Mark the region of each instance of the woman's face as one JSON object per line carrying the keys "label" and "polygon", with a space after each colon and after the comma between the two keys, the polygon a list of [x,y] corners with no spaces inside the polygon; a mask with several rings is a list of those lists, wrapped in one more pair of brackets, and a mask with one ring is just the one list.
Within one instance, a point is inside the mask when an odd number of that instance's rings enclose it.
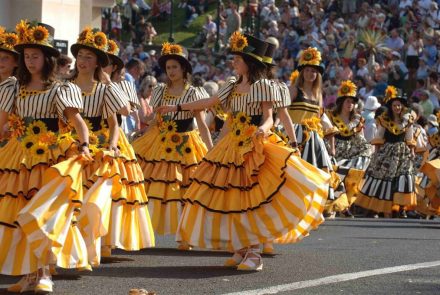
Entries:
{"label": "woman's face", "polygon": [[237,75],[244,76],[248,74],[248,67],[244,60],[241,56],[237,55],[234,55],[233,60],[233,66],[235,71]]}
{"label": "woman's face", "polygon": [[400,114],[402,110],[402,105],[400,101],[396,100],[394,102],[393,100],[391,107],[392,105],[392,110],[395,115],[400,115]]}
{"label": "woman's face", "polygon": [[41,49],[37,48],[25,48],[23,53],[25,64],[27,68],[31,75],[39,74],[42,72],[44,65],[45,61],[45,57],[43,52]]}
{"label": "woman's face", "polygon": [[173,59],[169,59],[166,63],[166,72],[167,76],[171,82],[179,81],[179,80],[183,79],[183,69],[181,65],[178,61]]}
{"label": "woman's face", "polygon": [[14,54],[4,51],[0,51],[0,76],[4,77],[8,77],[12,75],[15,67],[17,67],[17,60]]}
{"label": "woman's face", "polygon": [[85,74],[94,73],[98,65],[98,60],[97,56],[93,51],[83,48],[78,51],[78,53],[76,59],[76,65],[77,69],[80,74]]}
{"label": "woman's face", "polygon": [[343,103],[343,109],[344,111],[349,113],[353,111],[355,106],[354,100],[351,98],[346,98]]}
{"label": "woman's face", "polygon": [[304,68],[304,81],[307,82],[313,83],[316,79],[318,74],[318,70],[312,67],[309,66]]}

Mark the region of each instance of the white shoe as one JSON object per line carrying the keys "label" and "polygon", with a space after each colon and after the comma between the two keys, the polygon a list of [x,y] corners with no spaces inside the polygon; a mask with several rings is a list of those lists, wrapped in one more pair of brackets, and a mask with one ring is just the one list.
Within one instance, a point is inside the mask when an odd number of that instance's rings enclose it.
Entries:
{"label": "white shoe", "polygon": [[249,248],[242,262],[238,265],[237,270],[244,271],[260,271],[263,269],[263,265],[261,256],[258,248]]}
{"label": "white shoe", "polygon": [[41,277],[36,283],[34,290],[35,294],[41,294],[52,293],[53,291],[53,286],[54,284],[50,277]]}

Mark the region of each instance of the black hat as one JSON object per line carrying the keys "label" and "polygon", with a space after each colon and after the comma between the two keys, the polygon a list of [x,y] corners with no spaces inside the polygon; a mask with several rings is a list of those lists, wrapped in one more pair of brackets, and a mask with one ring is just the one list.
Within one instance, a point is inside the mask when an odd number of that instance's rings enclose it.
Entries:
{"label": "black hat", "polygon": [[268,45],[265,53],[263,57],[263,62],[268,66],[273,66],[277,65],[273,62],[273,57],[274,57],[277,46],[274,44],[266,41],[266,42]]}
{"label": "black hat", "polygon": [[164,71],[166,68],[166,63],[169,59],[173,59],[178,61],[182,64],[185,65],[189,73],[192,74],[192,67],[189,61],[188,60],[188,52],[183,46],[176,44],[171,44],[167,42],[162,45],[161,55],[158,60],[160,66]]}
{"label": "black hat", "polygon": [[22,53],[25,48],[39,48],[48,54],[54,57],[58,57],[60,53],[57,49],[53,47],[53,41],[55,29],[51,26],[43,23],[29,23],[23,20],[16,26],[17,34],[19,39],[18,44],[13,47],[17,52]]}
{"label": "black hat", "polygon": [[17,56],[19,56],[19,52],[17,52],[14,48],[14,46],[16,46],[18,42],[18,37],[16,33],[11,32],[7,32],[3,29],[5,28],[0,27],[0,51],[3,51],[11,53]]}
{"label": "black hat", "polygon": [[106,35],[102,32],[98,30],[92,30],[91,28],[87,27],[80,33],[76,43],[72,45],[70,49],[73,56],[76,57],[80,49],[84,48],[89,50],[93,52],[97,55],[100,66],[103,67],[107,66],[109,62],[109,59],[107,55],[108,41]]}
{"label": "black hat", "polygon": [[108,57],[112,63],[113,64],[117,66],[117,70],[120,71],[123,67],[124,69],[124,63],[122,59],[118,56],[119,54],[119,48],[117,44],[114,40],[108,40],[108,44],[107,53]]}
{"label": "black hat", "polygon": [[302,71],[304,68],[309,66],[317,69],[321,74],[321,75],[324,73],[325,67],[322,63],[321,56],[321,54],[316,47],[310,47],[302,51],[299,61],[299,66],[297,67],[298,71]]}
{"label": "black hat", "polygon": [[249,57],[258,64],[265,67],[266,66],[263,60],[264,55],[265,55],[268,44],[265,42],[250,35],[246,34],[242,34],[237,31],[232,34],[230,38],[230,47],[229,52],[230,54],[244,56]]}
{"label": "black hat", "polygon": [[355,104],[356,103],[360,100],[357,96],[357,87],[352,81],[348,80],[342,82],[338,90],[336,104],[340,104],[344,102],[346,98],[350,98],[354,100]]}

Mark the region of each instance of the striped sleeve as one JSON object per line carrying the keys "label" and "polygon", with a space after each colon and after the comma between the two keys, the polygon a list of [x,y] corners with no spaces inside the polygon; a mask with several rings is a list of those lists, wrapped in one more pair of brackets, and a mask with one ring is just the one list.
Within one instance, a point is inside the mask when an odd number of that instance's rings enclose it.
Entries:
{"label": "striped sleeve", "polygon": [[18,93],[18,82],[15,77],[11,77],[6,80],[0,84],[0,110],[5,112],[12,113],[14,109],[15,105],[15,99]]}
{"label": "striped sleeve", "polygon": [[73,108],[77,109],[81,112],[83,108],[83,101],[82,97],[81,90],[78,86],[70,82],[66,82],[59,86],[56,92],[56,100],[55,98],[56,107],[59,118],[65,120],[64,115],[64,110],[67,108]]}
{"label": "striped sleeve", "polygon": [[153,88],[152,94],[152,98],[150,101],[150,106],[154,108],[158,107],[160,104],[161,99],[166,86],[165,84],[158,84],[157,86]]}
{"label": "striped sleeve", "polygon": [[129,103],[127,96],[125,95],[119,87],[113,83],[108,84],[110,85],[106,85],[106,89],[104,99],[103,114],[103,118],[105,119],[109,118],[112,114],[119,112],[122,108],[126,107]]}
{"label": "striped sleeve", "polygon": [[236,82],[236,78],[231,76],[219,90],[217,94],[217,96],[219,99],[222,105],[225,106],[227,105],[227,100],[229,96],[229,95],[234,88]]}
{"label": "striped sleeve", "polygon": [[275,88],[270,80],[266,79],[261,79],[252,84],[250,90],[250,101],[248,102],[276,102],[278,98],[280,97],[275,94],[275,91],[278,87]]}
{"label": "striped sleeve", "polygon": [[120,82],[119,85],[124,93],[126,94],[128,98],[133,110],[139,109],[140,107],[140,102],[137,94],[136,87],[134,83],[126,80],[124,80]]}
{"label": "striped sleeve", "polygon": [[278,93],[280,97],[278,101],[276,102],[277,108],[282,108],[287,107],[291,105],[291,98],[289,89],[287,85],[283,82],[279,83],[277,83],[278,85]]}
{"label": "striped sleeve", "polygon": [[203,99],[206,99],[210,97],[206,90],[202,87],[194,87],[194,91],[191,96],[190,100],[191,102]]}

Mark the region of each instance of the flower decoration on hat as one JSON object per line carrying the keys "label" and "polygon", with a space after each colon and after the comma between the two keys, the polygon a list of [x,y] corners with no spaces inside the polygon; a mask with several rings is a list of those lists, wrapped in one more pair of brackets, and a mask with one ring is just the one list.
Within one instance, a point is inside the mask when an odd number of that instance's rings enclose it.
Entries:
{"label": "flower decoration on hat", "polygon": [[1,26],[0,27],[0,35],[3,35],[5,32],[5,28]]}
{"label": "flower decoration on hat", "polygon": [[291,85],[294,85],[299,75],[299,71],[297,70],[296,70],[292,72],[290,76],[290,79]]}
{"label": "flower decoration on hat", "polygon": [[14,51],[14,46],[18,44],[18,38],[17,34],[13,33],[7,33],[5,29],[2,27],[0,27],[0,48],[3,48],[12,51]]}
{"label": "flower decoration on hat", "polygon": [[108,46],[107,53],[118,56],[119,54],[119,48],[117,44],[114,40],[108,40]]}
{"label": "flower decoration on hat", "polygon": [[29,40],[33,43],[47,43],[47,41],[49,37],[49,32],[45,27],[41,26],[37,26],[32,28],[29,30]]}
{"label": "flower decoration on hat", "polygon": [[347,80],[342,82],[338,90],[338,94],[337,92],[338,97],[356,97],[357,86],[351,81],[349,80]]}
{"label": "flower decoration on hat", "polygon": [[163,55],[173,54],[174,55],[183,55],[183,49],[180,45],[176,44],[172,44],[168,42],[164,42],[166,43],[163,43],[161,53]]}
{"label": "flower decoration on hat", "polygon": [[108,43],[108,41],[106,35],[102,32],[96,29],[91,29],[90,27],[86,27],[79,35],[78,40],[77,38],[77,43],[83,45],[98,49],[103,51],[107,51]]}
{"label": "flower decoration on hat", "polygon": [[398,92],[396,88],[396,87],[390,85],[386,88],[385,92],[385,96],[384,101],[386,103],[393,99],[397,97]]}
{"label": "flower decoration on hat", "polygon": [[319,66],[321,62],[321,54],[317,48],[313,47],[308,47],[310,48],[305,49],[302,53],[299,60],[299,65],[310,65]]}
{"label": "flower decoration on hat", "polygon": [[246,37],[242,34],[239,32],[237,31],[233,33],[230,38],[230,42],[231,50],[234,51],[242,52],[247,45],[248,47],[248,41]]}
{"label": "flower decoration on hat", "polygon": [[29,24],[27,20],[21,20],[16,26],[16,31],[19,39],[19,43],[25,43],[29,41]]}

